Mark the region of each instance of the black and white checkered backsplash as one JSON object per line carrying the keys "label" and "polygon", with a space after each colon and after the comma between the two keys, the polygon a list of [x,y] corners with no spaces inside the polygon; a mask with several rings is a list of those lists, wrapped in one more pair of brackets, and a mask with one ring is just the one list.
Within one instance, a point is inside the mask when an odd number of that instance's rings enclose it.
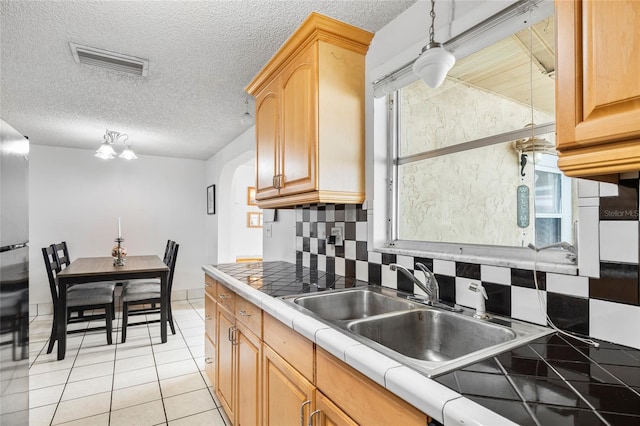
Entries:
{"label": "black and white checkered backsplash", "polygon": [[[473,294],[467,290],[469,283],[481,281],[489,296],[487,311],[501,315],[543,324],[545,320],[537,301],[539,296],[535,289],[533,271],[527,270],[383,253],[371,251],[367,243],[368,230],[367,211],[358,205],[315,205],[296,208],[296,260],[306,266],[353,279],[413,292],[419,292],[412,282],[403,275],[387,268],[390,263],[398,263],[415,271],[415,262],[421,262],[434,271],[439,282],[441,299],[473,308]],[[593,326],[599,327],[597,316],[590,314],[590,301],[603,300],[614,307],[633,307],[633,315],[640,311],[640,288],[638,274],[638,261],[636,255],[635,262],[620,262],[600,260],[600,279],[541,272],[536,273],[541,298],[546,302],[548,316],[560,328],[590,336]],[[631,226],[638,233],[638,217],[623,221],[632,224],[627,225],[614,216],[609,217],[601,211],[615,204],[615,200],[610,197],[601,203],[600,226],[609,220],[617,220],[616,226]],[[621,181],[621,188],[631,188],[624,201],[627,209],[630,201],[638,210],[638,179]],[[334,227],[342,228],[344,239],[343,246],[328,245],[326,239]],[[633,244],[637,244],[638,238],[632,238]],[[638,251],[638,246],[627,249]],[[604,232],[595,228],[594,232]]]}

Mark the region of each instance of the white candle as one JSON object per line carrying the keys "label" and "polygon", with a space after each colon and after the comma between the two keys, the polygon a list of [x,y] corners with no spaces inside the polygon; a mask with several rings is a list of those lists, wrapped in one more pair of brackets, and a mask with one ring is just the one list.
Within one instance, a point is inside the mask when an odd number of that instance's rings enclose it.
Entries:
{"label": "white candle", "polygon": [[119,216],[118,218],[118,238],[122,238],[121,229],[121,220]]}

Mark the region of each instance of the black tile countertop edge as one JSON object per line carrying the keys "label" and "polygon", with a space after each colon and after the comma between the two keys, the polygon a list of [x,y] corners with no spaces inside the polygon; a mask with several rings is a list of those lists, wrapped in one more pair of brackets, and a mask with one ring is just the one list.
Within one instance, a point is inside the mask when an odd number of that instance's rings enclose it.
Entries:
{"label": "black tile countertop edge", "polygon": [[[494,357],[438,377],[434,380],[487,408],[518,424],[530,425],[640,425],[640,350],[602,341],[597,349],[575,339],[557,333],[542,338]],[[216,268],[260,291],[274,297],[369,285],[367,283],[285,262],[262,262],[251,264],[229,264],[215,265]]]}

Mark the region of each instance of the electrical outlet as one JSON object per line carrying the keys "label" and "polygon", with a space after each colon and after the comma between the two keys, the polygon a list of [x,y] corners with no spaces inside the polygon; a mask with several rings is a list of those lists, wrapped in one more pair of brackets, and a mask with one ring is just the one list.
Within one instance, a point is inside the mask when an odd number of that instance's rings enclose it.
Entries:
{"label": "electrical outlet", "polygon": [[342,227],[332,227],[331,230],[331,235],[335,237],[335,246],[342,246],[343,244],[343,232]]}

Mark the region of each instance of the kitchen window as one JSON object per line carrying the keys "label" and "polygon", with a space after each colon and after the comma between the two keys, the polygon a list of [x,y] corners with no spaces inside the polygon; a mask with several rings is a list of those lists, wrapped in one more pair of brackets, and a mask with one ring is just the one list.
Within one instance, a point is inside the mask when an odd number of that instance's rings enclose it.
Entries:
{"label": "kitchen window", "polygon": [[[506,248],[502,252],[512,253],[520,247],[523,255],[531,254],[524,249],[531,243],[539,247],[563,241],[574,243],[574,213],[577,209],[575,181],[564,176],[557,167],[557,157],[552,153],[555,142],[554,17],[550,16],[458,61],[440,88],[430,89],[420,79],[399,88],[387,96],[389,149],[388,158],[387,246],[428,251],[486,254],[487,246]],[[552,258],[566,264],[565,252]],[[535,141],[535,153],[527,149]]]}

